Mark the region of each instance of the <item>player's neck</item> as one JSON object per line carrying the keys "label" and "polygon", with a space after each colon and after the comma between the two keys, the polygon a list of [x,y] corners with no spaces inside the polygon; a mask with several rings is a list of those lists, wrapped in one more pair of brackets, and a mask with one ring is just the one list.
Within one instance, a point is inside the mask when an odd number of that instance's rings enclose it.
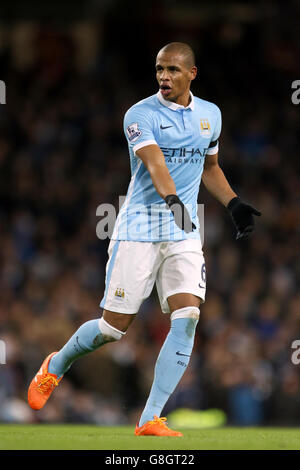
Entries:
{"label": "player's neck", "polygon": [[181,105],[185,107],[189,106],[191,99],[190,90],[187,90],[184,94],[178,97],[174,102],[179,105]]}

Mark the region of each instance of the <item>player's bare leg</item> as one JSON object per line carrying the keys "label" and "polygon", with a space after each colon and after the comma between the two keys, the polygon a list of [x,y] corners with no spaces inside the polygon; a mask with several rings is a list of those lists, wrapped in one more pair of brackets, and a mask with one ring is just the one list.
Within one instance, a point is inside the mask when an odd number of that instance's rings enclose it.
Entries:
{"label": "player's bare leg", "polygon": [[131,324],[136,316],[136,314],[126,314],[113,312],[108,310],[104,310],[103,313],[103,317],[106,322],[113,327],[123,332],[126,332],[128,328]]}
{"label": "player's bare leg", "polygon": [[200,298],[192,294],[188,293],[178,293],[168,297],[168,302],[171,313],[172,313],[176,310],[187,307],[188,306],[193,306],[199,308],[200,304]]}
{"label": "player's bare leg", "polygon": [[147,402],[135,431],[135,435],[150,435],[183,436],[178,432],[170,430],[165,423],[165,418],[159,418],[162,410],[168,399],[175,389],[188,365],[194,342],[195,332],[200,313],[199,308],[200,302],[200,298],[188,293],[180,293],[169,297],[168,302],[171,313],[171,329],[162,347],[155,366],[154,380],[151,389]]}

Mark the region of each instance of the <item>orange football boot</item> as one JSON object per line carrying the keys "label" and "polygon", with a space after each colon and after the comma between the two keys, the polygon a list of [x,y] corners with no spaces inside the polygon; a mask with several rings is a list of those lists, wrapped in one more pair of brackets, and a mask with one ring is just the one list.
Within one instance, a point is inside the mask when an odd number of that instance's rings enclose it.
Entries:
{"label": "orange football boot", "polygon": [[55,388],[59,383],[63,376],[58,379],[56,374],[52,374],[48,372],[48,368],[49,362],[52,357],[57,352],[54,352],[47,356],[43,363],[41,367],[33,379],[29,387],[28,392],[28,402],[31,408],[35,410],[39,410],[44,406],[51,394]]}
{"label": "orange football boot", "polygon": [[164,417],[160,418],[154,415],[154,420],[147,421],[147,422],[139,428],[136,424],[135,435],[140,436],[166,436],[181,437],[184,435],[178,431],[174,431],[168,428],[166,424],[167,418]]}

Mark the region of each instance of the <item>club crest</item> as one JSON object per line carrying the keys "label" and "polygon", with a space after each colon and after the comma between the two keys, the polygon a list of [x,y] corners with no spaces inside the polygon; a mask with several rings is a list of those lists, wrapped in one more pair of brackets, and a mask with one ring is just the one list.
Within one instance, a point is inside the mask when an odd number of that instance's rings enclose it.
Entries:
{"label": "club crest", "polygon": [[200,119],[200,133],[202,136],[206,136],[206,137],[211,135],[211,129],[210,124],[208,119]]}
{"label": "club crest", "polygon": [[120,298],[124,298],[125,296],[125,294],[124,289],[120,288],[117,288],[115,292],[115,296]]}

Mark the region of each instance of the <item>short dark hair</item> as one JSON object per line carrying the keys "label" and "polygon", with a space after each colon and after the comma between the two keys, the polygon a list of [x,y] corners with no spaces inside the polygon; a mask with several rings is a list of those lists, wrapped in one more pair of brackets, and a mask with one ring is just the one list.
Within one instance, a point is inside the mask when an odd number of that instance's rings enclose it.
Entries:
{"label": "short dark hair", "polygon": [[175,52],[179,53],[183,57],[187,67],[191,67],[195,66],[195,55],[193,50],[188,44],[180,42],[171,42],[163,47],[159,52]]}

